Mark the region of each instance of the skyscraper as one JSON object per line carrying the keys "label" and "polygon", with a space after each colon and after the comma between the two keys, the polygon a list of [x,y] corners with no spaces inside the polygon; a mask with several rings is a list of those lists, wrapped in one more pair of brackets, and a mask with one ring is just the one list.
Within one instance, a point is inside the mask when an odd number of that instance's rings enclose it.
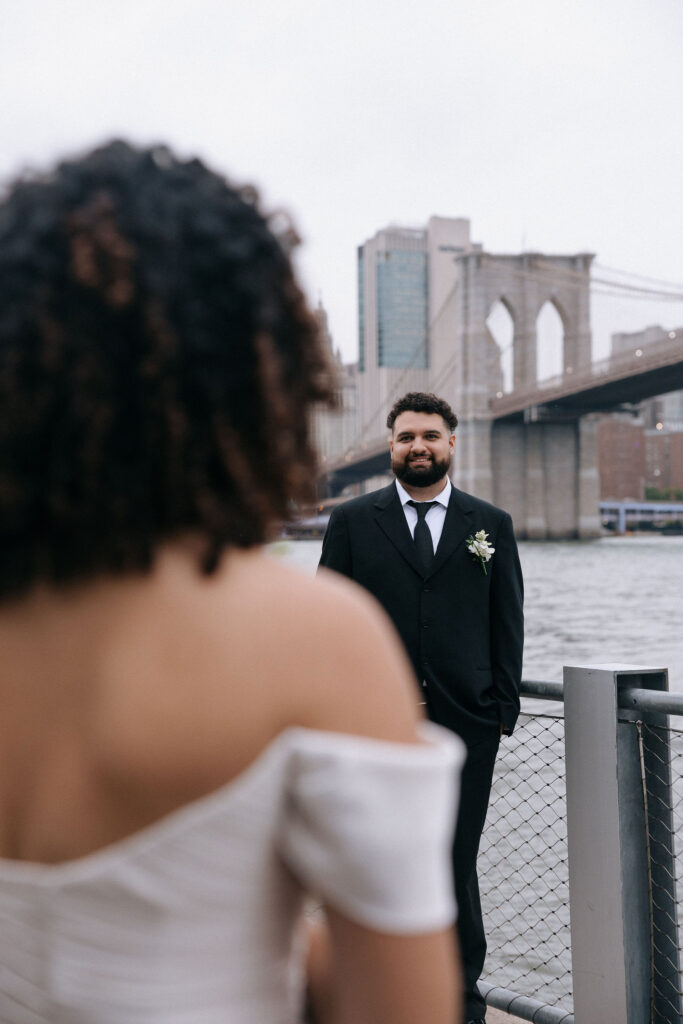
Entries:
{"label": "skyscraper", "polygon": [[389,227],[382,229],[358,248],[359,374],[359,405],[361,433],[373,437],[381,434],[386,415],[396,393],[427,388],[439,311],[457,280],[458,266],[452,257],[479,248],[471,245],[469,220],[460,218],[431,217],[425,228]]}

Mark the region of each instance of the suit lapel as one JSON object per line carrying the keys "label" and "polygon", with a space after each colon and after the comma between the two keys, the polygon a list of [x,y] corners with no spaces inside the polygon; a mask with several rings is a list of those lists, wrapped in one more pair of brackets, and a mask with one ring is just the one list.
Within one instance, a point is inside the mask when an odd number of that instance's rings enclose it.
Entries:
{"label": "suit lapel", "polygon": [[430,573],[431,575],[438,571],[466,537],[473,530],[469,503],[466,495],[451,485],[451,493],[442,532]]}
{"label": "suit lapel", "polygon": [[439,570],[473,528],[467,496],[451,485],[451,493],[441,536],[432,566],[427,575],[422,567],[410,532],[395,484],[393,483],[379,492],[375,501],[377,523],[407,562],[422,576],[430,576]]}
{"label": "suit lapel", "polygon": [[377,523],[404,558],[420,575],[424,574],[406,519],[395,484],[393,483],[379,492],[375,502]]}

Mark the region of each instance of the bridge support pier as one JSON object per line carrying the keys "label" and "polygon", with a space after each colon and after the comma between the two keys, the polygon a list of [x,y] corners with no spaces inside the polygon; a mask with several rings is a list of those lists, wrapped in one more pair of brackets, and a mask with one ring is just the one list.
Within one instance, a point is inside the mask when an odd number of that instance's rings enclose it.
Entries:
{"label": "bridge support pier", "polygon": [[456,432],[455,468],[454,481],[457,487],[486,501],[493,501],[492,449],[492,422],[488,419],[469,418],[461,420]]}
{"label": "bridge support pier", "polygon": [[548,495],[546,479],[545,437],[540,425],[535,424],[526,426],[522,439],[525,458],[525,501],[523,525],[527,539],[547,539],[549,535],[547,514],[548,508]]}
{"label": "bridge support pier", "polygon": [[577,498],[578,508],[578,536],[583,539],[601,536],[601,525],[599,509],[600,487],[597,453],[597,433],[599,417],[594,415],[587,415],[578,420],[578,476],[577,480],[578,492]]}
{"label": "bridge support pier", "polygon": [[517,534],[522,539],[582,539],[600,536],[599,501],[599,485],[595,439],[597,422],[585,416],[579,420],[524,423],[499,421],[492,425],[490,460],[494,503],[508,510],[512,516]]}

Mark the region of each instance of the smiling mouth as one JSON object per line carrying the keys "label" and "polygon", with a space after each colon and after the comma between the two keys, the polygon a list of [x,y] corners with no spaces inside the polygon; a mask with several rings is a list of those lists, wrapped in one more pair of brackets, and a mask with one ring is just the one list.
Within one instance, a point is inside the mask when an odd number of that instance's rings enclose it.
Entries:
{"label": "smiling mouth", "polygon": [[409,460],[412,464],[416,463],[420,464],[421,463],[431,463],[431,457],[425,456],[419,457],[413,457]]}

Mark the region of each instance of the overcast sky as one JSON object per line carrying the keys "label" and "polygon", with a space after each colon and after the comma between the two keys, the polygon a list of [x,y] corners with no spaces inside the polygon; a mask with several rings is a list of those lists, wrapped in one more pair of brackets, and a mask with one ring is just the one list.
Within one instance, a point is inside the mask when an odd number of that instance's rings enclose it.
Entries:
{"label": "overcast sky", "polygon": [[[326,305],[335,342],[348,360],[356,354],[356,246],[388,223],[423,225],[431,213],[471,218],[473,239],[492,251],[595,252],[601,264],[671,281],[683,281],[683,215],[682,193],[683,2],[673,0],[347,0],[344,4],[312,0],[117,0],[4,0],[0,42],[0,177],[118,134],[143,142],[167,141],[183,155],[198,154],[236,181],[255,181],[267,205],[289,209],[305,241],[299,259],[310,298]],[[677,327],[682,310],[653,304],[640,318]],[[615,315],[615,329],[625,329],[623,311]]]}

